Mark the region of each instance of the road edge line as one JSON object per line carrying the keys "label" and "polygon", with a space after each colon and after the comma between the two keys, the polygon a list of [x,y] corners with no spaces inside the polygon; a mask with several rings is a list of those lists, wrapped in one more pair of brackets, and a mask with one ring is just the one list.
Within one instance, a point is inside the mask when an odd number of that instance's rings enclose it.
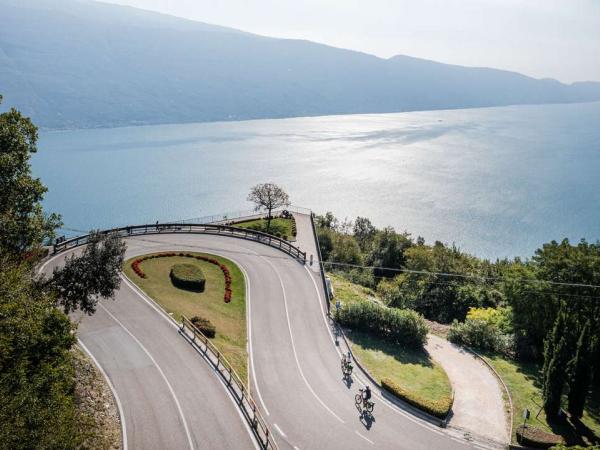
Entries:
{"label": "road edge line", "polygon": [[126,425],[125,420],[125,416],[123,410],[122,404],[114,386],[111,381],[107,374],[102,366],[91,352],[79,337],[77,339],[79,345],[93,362],[100,372],[105,379],[111,391],[116,403],[121,423],[121,431],[123,450],[128,450],[127,437]]}

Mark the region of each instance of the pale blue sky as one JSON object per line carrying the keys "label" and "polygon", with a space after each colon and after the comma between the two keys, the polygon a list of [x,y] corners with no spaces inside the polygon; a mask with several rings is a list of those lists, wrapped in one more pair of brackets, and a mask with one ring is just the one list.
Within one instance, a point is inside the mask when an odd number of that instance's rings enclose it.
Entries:
{"label": "pale blue sky", "polygon": [[259,34],[277,37],[306,39],[386,57],[403,54],[444,62],[472,66],[484,66],[513,70],[539,78],[551,77],[566,82],[589,80],[600,81],[600,0],[104,0],[114,3],[124,4],[210,23],[232,27]]}

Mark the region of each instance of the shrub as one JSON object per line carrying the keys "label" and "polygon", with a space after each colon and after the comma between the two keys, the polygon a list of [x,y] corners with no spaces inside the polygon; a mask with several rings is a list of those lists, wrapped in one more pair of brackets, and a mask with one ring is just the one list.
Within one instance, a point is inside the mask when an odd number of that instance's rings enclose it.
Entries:
{"label": "shrub", "polygon": [[459,345],[463,345],[486,351],[494,351],[509,355],[512,352],[513,344],[512,336],[502,334],[496,326],[484,320],[478,319],[467,319],[463,322],[454,321],[451,326],[447,337],[449,341]]}
{"label": "shrub", "polygon": [[214,325],[208,319],[198,316],[194,316],[190,320],[197,329],[203,333],[206,337],[210,338],[214,338],[216,333],[216,329]]}
{"label": "shrub", "polygon": [[[172,257],[176,256],[193,258],[197,260],[204,261],[219,266],[224,276],[225,281],[224,300],[225,303],[229,303],[232,298],[232,288],[231,290],[232,278],[230,272],[226,265],[220,263],[218,260],[201,255],[195,255],[188,253],[174,253],[171,252],[167,253],[161,253],[144,256],[133,261],[131,265],[135,273],[141,278],[147,278],[147,276],[140,267],[141,262],[148,259],[167,257]],[[200,291],[201,293],[204,289],[203,287]],[[173,280],[172,275],[171,278]]]}
{"label": "shrub", "polygon": [[173,284],[178,288],[202,292],[204,291],[206,279],[201,269],[195,265],[187,264],[175,264],[170,271],[170,278]]}
{"label": "shrub", "polygon": [[563,444],[564,442],[561,436],[542,430],[538,428],[526,425],[522,425],[517,428],[516,433],[518,442],[522,445],[537,448],[548,449],[556,445]]}
{"label": "shrub", "polygon": [[551,450],[600,450],[600,445],[583,446],[577,445],[571,446],[567,446],[563,444],[559,444],[552,447],[551,446]]}
{"label": "shrub", "polygon": [[502,333],[507,334],[512,333],[512,307],[498,307],[496,308],[488,307],[486,308],[470,308],[466,317],[468,319],[477,319],[482,320],[498,328]]}
{"label": "shrub", "polygon": [[336,313],[336,318],[343,326],[367,332],[391,342],[415,348],[420,348],[425,344],[428,328],[422,316],[411,310],[404,310],[384,307],[374,303],[363,301],[346,305]]}
{"label": "shrub", "polygon": [[381,381],[382,387],[392,394],[413,406],[441,419],[445,419],[449,412],[452,406],[452,398],[449,396],[445,396],[435,401],[422,398],[413,392],[405,389],[390,379],[382,379]]}

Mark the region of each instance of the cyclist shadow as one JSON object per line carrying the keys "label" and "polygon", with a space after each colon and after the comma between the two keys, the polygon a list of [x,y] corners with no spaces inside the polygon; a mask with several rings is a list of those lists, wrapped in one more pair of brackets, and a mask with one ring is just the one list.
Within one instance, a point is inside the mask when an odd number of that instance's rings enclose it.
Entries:
{"label": "cyclist shadow", "polygon": [[372,426],[375,422],[375,418],[372,414],[368,412],[363,410],[364,411],[361,411],[360,417],[359,419],[361,423],[366,429],[366,430],[370,430]]}
{"label": "cyclist shadow", "polygon": [[352,378],[353,377],[349,375],[343,377],[343,381],[347,388],[350,390],[354,382]]}

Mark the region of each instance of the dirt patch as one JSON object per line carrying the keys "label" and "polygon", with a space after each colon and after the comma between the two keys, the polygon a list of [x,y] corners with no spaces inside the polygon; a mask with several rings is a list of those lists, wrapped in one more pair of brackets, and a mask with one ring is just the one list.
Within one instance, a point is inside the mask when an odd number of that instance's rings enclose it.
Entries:
{"label": "dirt patch", "polygon": [[430,334],[431,333],[435,335],[444,339],[446,339],[450,328],[450,325],[446,324],[442,324],[437,322],[425,319],[425,321],[430,330]]}
{"label": "dirt patch", "polygon": [[83,351],[77,347],[73,351],[73,357],[75,369],[76,386],[75,391],[76,406],[80,417],[80,431],[84,437],[84,443],[82,448],[87,448],[109,450],[122,450],[121,427],[118,409],[110,388],[106,380],[95,365]]}

